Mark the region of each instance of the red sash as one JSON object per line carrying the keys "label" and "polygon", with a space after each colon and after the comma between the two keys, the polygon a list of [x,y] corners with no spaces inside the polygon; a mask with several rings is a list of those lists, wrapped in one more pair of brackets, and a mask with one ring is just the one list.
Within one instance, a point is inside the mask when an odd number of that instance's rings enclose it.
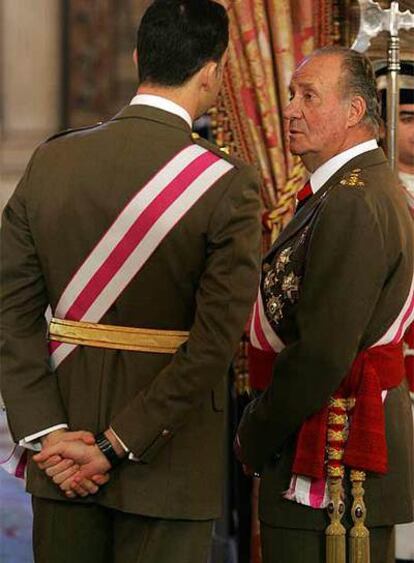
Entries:
{"label": "red sash", "polygon": [[[404,363],[402,343],[398,343],[371,348],[360,353],[355,360],[349,373],[335,394],[334,398],[356,398],[356,403],[352,412],[348,439],[346,443],[343,461],[346,466],[382,474],[387,473],[387,450],[385,434],[385,422],[382,392],[397,387],[404,377]],[[293,469],[294,473],[315,478],[324,477],[324,470],[328,412],[328,406],[320,411],[306,420],[299,433]]]}

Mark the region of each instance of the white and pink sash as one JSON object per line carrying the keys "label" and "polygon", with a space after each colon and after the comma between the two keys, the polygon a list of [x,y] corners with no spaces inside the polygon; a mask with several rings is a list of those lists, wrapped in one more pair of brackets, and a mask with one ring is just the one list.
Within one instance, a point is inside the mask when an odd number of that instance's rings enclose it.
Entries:
{"label": "white and pink sash", "polygon": [[[99,322],[106,312],[140,270],[162,241],[179,221],[216,181],[233,168],[232,164],[199,145],[192,145],[182,151],[169,162],[141,189],[121,213],[78,270],[64,291],[54,311],[55,318],[92,322]],[[60,364],[77,346],[52,341],[50,345],[50,358],[53,368],[57,368]]]}
{"label": "white and pink sash", "polygon": [[[301,475],[294,474],[291,479],[288,491],[283,494],[286,499],[315,508],[325,508],[329,502],[326,478],[316,479]],[[250,340],[252,347],[265,352],[273,351],[276,355],[286,346],[277,335],[266,317],[261,290],[259,294],[253,310],[250,328]],[[401,341],[406,330],[414,320],[414,275],[413,277],[409,293],[398,316],[380,339],[372,347],[389,344],[395,344]],[[386,397],[386,390],[383,394],[383,402]]]}
{"label": "white and pink sash", "polygon": [[[141,269],[168,234],[205,193],[222,177],[234,167],[231,163],[195,143],[184,149],[168,162],[133,198],[119,215],[71,279],[58,302],[53,316],[62,319],[91,322],[99,322],[111,306]],[[78,346],[50,341],[49,348],[51,366],[56,369]],[[22,457],[27,453],[25,449],[11,442],[7,455],[7,465],[2,466],[15,475]]]}

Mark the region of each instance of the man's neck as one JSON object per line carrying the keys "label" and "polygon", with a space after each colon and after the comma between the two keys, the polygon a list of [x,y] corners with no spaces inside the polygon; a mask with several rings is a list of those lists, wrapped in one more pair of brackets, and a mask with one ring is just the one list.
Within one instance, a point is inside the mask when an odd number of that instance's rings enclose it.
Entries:
{"label": "man's neck", "polygon": [[409,164],[401,161],[402,160],[399,160],[398,167],[399,171],[404,173],[414,175],[414,162]]}
{"label": "man's neck", "polygon": [[378,148],[377,142],[373,139],[369,139],[368,141],[364,141],[345,150],[332,157],[311,174],[310,180],[313,193],[315,193],[341,168],[348,162],[358,156],[364,153]]}
{"label": "man's neck", "polygon": [[158,96],[166,99],[172,101],[186,110],[193,120],[195,120],[197,116],[197,102],[195,97],[192,92],[185,88],[165,88],[157,86],[143,85],[137,89],[137,94],[150,95]]}
{"label": "man's neck", "polygon": [[326,154],[322,157],[319,155],[310,153],[302,157],[303,164],[310,173],[314,172],[324,164],[336,156],[359,144],[375,139],[375,137],[373,133],[364,128],[354,132],[352,136],[347,137],[342,144],[331,153]]}

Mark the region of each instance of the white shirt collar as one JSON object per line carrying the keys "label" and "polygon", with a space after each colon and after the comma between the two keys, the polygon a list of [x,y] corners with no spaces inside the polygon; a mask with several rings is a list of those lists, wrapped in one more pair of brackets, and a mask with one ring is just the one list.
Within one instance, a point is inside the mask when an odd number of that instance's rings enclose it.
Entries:
{"label": "white shirt collar", "polygon": [[333,157],[323,164],[311,175],[310,180],[312,191],[314,194],[343,166],[352,159],[357,156],[364,153],[378,148],[377,140],[373,139],[356,145]]}
{"label": "white shirt collar", "polygon": [[413,198],[414,196],[414,174],[407,173],[400,171],[399,172],[399,177],[404,186],[405,186],[410,193]]}
{"label": "white shirt collar", "polygon": [[183,107],[168,99],[161,96],[146,94],[138,94],[131,100],[130,105],[143,105],[157,108],[173,114],[178,116],[184,120],[188,124],[191,129],[193,125],[191,116]]}

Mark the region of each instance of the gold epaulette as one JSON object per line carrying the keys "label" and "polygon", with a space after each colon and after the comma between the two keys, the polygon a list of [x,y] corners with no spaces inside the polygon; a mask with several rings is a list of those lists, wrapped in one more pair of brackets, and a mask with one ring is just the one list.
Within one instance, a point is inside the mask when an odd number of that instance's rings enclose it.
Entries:
{"label": "gold epaulette", "polygon": [[[220,147],[217,145],[215,145],[217,149],[218,149],[223,153],[227,155],[230,155],[230,147],[226,146]],[[194,132],[192,132],[191,135],[193,141],[197,141],[199,140],[203,138],[198,134],[199,133]]]}

